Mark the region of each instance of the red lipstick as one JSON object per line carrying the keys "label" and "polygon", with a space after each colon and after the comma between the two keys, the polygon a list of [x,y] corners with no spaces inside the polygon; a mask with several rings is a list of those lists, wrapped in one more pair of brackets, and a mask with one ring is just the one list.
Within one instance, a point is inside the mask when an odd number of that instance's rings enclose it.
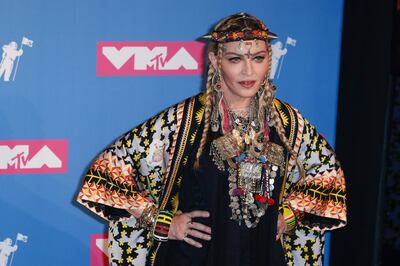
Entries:
{"label": "red lipstick", "polygon": [[253,87],[256,82],[257,81],[241,81],[239,82],[238,82],[242,87],[249,88]]}

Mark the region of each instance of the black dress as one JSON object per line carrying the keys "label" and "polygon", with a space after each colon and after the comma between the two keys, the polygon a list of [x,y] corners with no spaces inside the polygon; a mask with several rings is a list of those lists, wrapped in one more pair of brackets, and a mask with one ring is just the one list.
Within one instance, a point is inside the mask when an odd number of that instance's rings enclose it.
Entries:
{"label": "black dress", "polygon": [[[282,177],[276,178],[275,187],[273,194],[275,204],[269,207],[256,228],[248,229],[243,222],[240,226],[237,221],[231,220],[230,198],[228,192],[228,171],[221,172],[213,162],[210,153],[210,141],[209,141],[200,159],[200,171],[189,170],[185,173],[181,190],[179,196],[179,209],[183,212],[189,212],[195,210],[205,210],[210,212],[210,218],[194,218],[193,221],[202,223],[212,228],[211,241],[197,240],[202,243],[203,248],[196,248],[183,241],[170,240],[162,246],[163,260],[158,261],[157,265],[191,266],[202,265],[259,266],[257,265],[274,266],[286,265],[283,251],[280,241],[275,240],[277,227],[278,201],[282,183]],[[276,134],[271,133],[270,138],[274,141],[271,137]],[[210,139],[217,136],[210,136]]]}

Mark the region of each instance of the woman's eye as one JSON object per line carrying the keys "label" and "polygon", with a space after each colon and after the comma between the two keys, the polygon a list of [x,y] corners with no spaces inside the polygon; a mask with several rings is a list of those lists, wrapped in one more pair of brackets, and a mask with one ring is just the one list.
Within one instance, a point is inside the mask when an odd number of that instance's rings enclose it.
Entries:
{"label": "woman's eye", "polygon": [[240,57],[234,57],[227,59],[230,61],[228,62],[235,63],[236,63],[240,61]]}
{"label": "woman's eye", "polygon": [[265,58],[264,56],[257,56],[253,59],[257,62],[263,62]]}

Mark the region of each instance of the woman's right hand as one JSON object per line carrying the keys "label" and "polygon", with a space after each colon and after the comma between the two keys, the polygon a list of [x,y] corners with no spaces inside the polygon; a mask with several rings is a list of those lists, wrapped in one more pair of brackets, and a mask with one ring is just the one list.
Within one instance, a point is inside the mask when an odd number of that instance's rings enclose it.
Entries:
{"label": "woman's right hand", "polygon": [[174,240],[182,240],[191,245],[198,248],[202,248],[202,244],[194,240],[193,237],[200,239],[207,240],[211,240],[211,227],[196,222],[192,222],[193,218],[201,217],[206,218],[210,216],[209,212],[205,211],[195,210],[194,211],[183,213],[178,210],[174,217],[170,226],[169,231],[168,238]]}

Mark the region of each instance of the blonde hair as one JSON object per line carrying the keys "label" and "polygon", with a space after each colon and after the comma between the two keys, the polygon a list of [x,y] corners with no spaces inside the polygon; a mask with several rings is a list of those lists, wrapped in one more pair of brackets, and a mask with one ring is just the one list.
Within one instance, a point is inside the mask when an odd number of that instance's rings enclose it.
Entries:
{"label": "blonde hair", "polygon": [[[266,109],[270,112],[271,121],[280,139],[289,153],[296,158],[296,164],[299,169],[300,176],[304,178],[304,169],[302,165],[299,161],[286,136],[284,127],[281,120],[280,116],[273,103],[274,95],[276,88],[268,78],[270,73],[272,62],[272,50],[270,41],[268,38],[265,42],[267,47],[268,55],[268,72],[265,78],[265,82],[260,89],[258,101],[258,119],[261,126],[257,136],[264,133],[266,121]],[[196,170],[200,167],[199,160],[207,142],[207,138],[210,127],[210,122],[212,109],[214,105],[213,95],[214,91],[212,82],[216,71],[220,73],[221,69],[223,43],[209,43],[208,52],[212,52],[217,55],[217,65],[218,69],[215,69],[211,63],[208,64],[208,72],[206,86],[206,97],[204,121],[204,128],[200,142],[199,148],[196,155],[195,166]],[[245,28],[253,30],[267,30],[265,24],[254,16],[247,15],[245,16],[231,16],[224,19],[215,26],[214,31],[239,31]]]}
{"label": "blonde hair", "polygon": [[210,64],[209,66],[206,85],[206,98],[204,114],[204,130],[203,130],[199,148],[196,155],[196,158],[194,166],[195,169],[198,169],[200,165],[199,164],[199,159],[204,149],[207,140],[207,136],[209,131],[210,125],[210,120],[212,108],[213,100],[213,94],[212,81],[214,74],[215,70],[213,66]]}

